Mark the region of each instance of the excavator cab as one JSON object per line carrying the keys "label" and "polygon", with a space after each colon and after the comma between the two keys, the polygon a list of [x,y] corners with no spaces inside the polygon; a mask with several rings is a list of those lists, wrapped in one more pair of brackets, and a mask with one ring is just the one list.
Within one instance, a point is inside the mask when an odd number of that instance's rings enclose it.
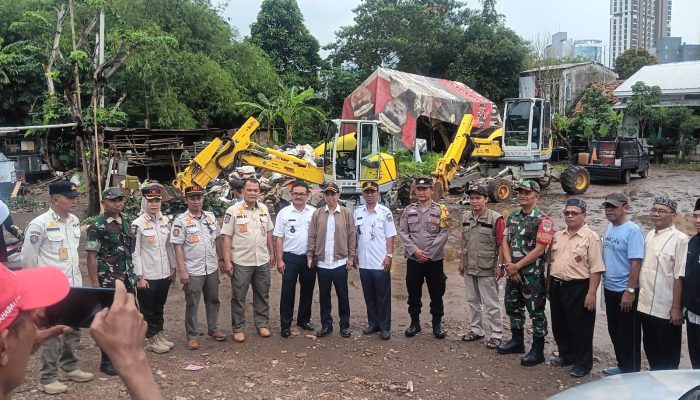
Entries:
{"label": "excavator cab", "polygon": [[505,103],[503,136],[502,141],[503,161],[513,161],[526,163],[531,162],[539,162],[549,160],[552,154],[553,140],[551,130],[551,106],[549,102],[539,98],[523,98],[521,99],[506,99]]}
{"label": "excavator cab", "polygon": [[334,181],[340,188],[342,194],[348,195],[361,193],[361,186],[363,181],[375,181],[381,184],[385,174],[391,175],[389,171],[380,169],[383,156],[380,151],[377,121],[357,120],[332,120],[328,122],[325,140],[322,146],[323,153],[324,173],[326,181]]}

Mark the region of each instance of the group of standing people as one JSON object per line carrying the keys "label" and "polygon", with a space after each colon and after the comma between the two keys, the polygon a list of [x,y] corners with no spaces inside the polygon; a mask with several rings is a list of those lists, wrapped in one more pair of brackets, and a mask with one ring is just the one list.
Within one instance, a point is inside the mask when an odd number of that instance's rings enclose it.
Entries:
{"label": "group of standing people", "polygon": [[[219,326],[219,291],[220,273],[231,279],[232,340],[245,342],[245,304],[248,291],[252,286],[254,324],[260,337],[270,337],[269,310],[270,269],[275,267],[282,276],[280,303],[281,337],[290,337],[298,281],[300,296],[296,324],[303,330],[312,331],[311,310],[314,287],[318,279],[321,325],[315,336],[324,337],[333,332],[331,288],[336,290],[340,336],[351,337],[348,271],[359,268],[368,321],[361,333],[391,339],[391,271],[393,260],[394,237],[398,236],[404,248],[410,324],[403,334],[411,338],[421,331],[422,285],[428,288],[433,335],[440,340],[447,335],[442,325],[446,279],[443,265],[451,218],[446,206],[432,201],[433,183],[431,178],[415,178],[416,202],[403,209],[397,229],[391,211],[379,203],[378,184],[364,181],[362,188],[364,203],[353,211],[339,203],[340,189],[334,182],[322,186],[325,205],[317,209],[307,204],[310,188],[300,180],[291,185],[292,203],[279,212],[275,224],[266,206],[260,202],[260,183],[252,178],[242,181],[241,198],[227,209],[220,229],[214,214],[203,210],[203,189],[195,184],[185,189],[186,211],[171,220],[161,212],[162,190],[158,184],[143,187],[141,213],[132,223],[123,218],[124,194],[120,188],[108,188],[102,193],[104,212],[88,226],[87,260],[88,274],[93,287],[114,287],[118,280],[136,296],[147,326],[145,349],[165,354],[175,345],[163,335],[164,307],[171,284],[179,277],[186,298],[185,327],[188,349],[195,350],[201,347],[197,319],[200,297],[205,300],[207,335],[220,342],[228,338]],[[691,361],[696,369],[700,366],[700,240],[697,235],[691,240],[673,225],[678,205],[667,197],[656,198],[650,212],[654,228],[644,238],[639,227],[628,219],[629,200],[622,192],[607,195],[603,204],[609,225],[602,239],[586,225],[587,203],[569,198],[563,211],[567,228],[555,232],[552,220],[538,209],[540,187],[536,181],[524,181],[516,188],[520,209],[505,217],[487,207],[488,191],[480,185],[469,190],[470,208],[462,217],[459,274],[464,276],[470,327],[461,340],[473,341],[485,338],[482,320],[489,324],[490,336],[485,345],[501,354],[525,353],[525,310],[533,321],[533,344],[520,363],[526,367],[544,362],[544,339],[548,332],[544,305],[550,300],[553,332],[560,354],[549,362],[556,366],[572,366],[571,376],[585,376],[592,368],[592,343],[598,285],[603,281],[609,332],[615,349],[617,366],[604,369],[605,374],[639,371],[641,337],[652,369],[678,368],[682,322],[687,319]],[[51,208],[30,223],[22,253],[23,269],[52,264],[63,271],[72,286],[82,286],[79,260],[80,222],[75,215],[77,187],[68,181],[50,184]],[[95,376],[79,369],[75,349],[81,339],[78,330],[51,339],[43,345],[40,388],[50,395],[67,391],[61,380],[89,381]],[[504,342],[497,280],[506,275],[504,301],[512,337]],[[103,352],[99,370],[110,375],[116,374],[107,355]],[[700,235],[700,199],[693,215]]]}

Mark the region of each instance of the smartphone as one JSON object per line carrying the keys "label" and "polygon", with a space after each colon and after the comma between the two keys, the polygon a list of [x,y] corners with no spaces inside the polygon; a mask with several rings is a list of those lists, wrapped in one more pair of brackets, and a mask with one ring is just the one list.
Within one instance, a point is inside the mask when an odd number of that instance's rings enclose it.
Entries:
{"label": "smartphone", "polygon": [[75,328],[89,328],[96,314],[103,309],[112,305],[114,298],[115,288],[108,288],[71,287],[68,295],[62,301],[46,308],[46,316],[47,320],[50,325],[64,325]]}

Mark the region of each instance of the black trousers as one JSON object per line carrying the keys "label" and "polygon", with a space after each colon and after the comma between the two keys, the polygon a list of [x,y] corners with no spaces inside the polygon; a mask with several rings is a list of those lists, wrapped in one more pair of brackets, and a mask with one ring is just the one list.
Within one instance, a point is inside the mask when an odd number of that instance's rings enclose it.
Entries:
{"label": "black trousers", "polygon": [[650,366],[650,370],[669,370],[678,369],[680,361],[681,351],[682,326],[676,326],[670,323],[668,319],[656,317],[645,313],[638,312],[641,323],[643,338],[643,345]]}
{"label": "black trousers", "polygon": [[408,309],[409,315],[413,318],[417,318],[421,312],[422,302],[422,287],[425,280],[430,297],[430,312],[434,318],[440,318],[444,315],[443,298],[446,288],[446,276],[443,270],[443,260],[431,261],[424,263],[419,263],[417,260],[407,259],[406,279],[406,283],[408,294]]}
{"label": "black trousers", "polygon": [[641,367],[641,323],[636,311],[638,298],[638,291],[636,292],[631,311],[627,312],[621,312],[620,307],[620,302],[624,293],[612,291],[605,289],[604,294],[609,335],[610,335],[614,348],[618,366],[622,372],[639,372]]}
{"label": "black trousers", "polygon": [[349,328],[350,324],[350,307],[348,293],[348,273],[345,265],[332,269],[327,269],[316,267],[319,287],[319,297],[321,322],[323,327],[332,327],[333,321],[331,314],[332,309],[331,294],[331,286],[335,287],[338,303],[338,310],[340,322],[340,329]]}
{"label": "black trousers", "polygon": [[588,371],[592,370],[593,362],[593,338],[596,312],[587,310],[584,306],[584,302],[589,286],[589,279],[585,279],[570,281],[561,281],[555,278],[550,283],[550,304],[552,331],[559,350],[560,356],[574,362],[574,365]]}
{"label": "black trousers", "polygon": [[299,303],[297,317],[297,324],[309,323],[311,318],[311,309],[313,298],[313,293],[316,280],[316,272],[312,269],[308,269],[306,255],[298,255],[284,251],[283,258],[285,269],[282,278],[282,282],[280,298],[280,317],[281,329],[287,329],[291,327],[295,301],[297,280],[299,283]]}
{"label": "black trousers", "polygon": [[688,345],[689,355],[693,369],[700,369],[700,325],[688,322],[687,325],[687,339]]}
{"label": "black trousers", "polygon": [[362,285],[363,293],[367,309],[368,321],[368,326],[372,328],[378,328],[382,331],[391,331],[391,280],[390,273],[380,270],[373,270],[360,268],[359,272]]}
{"label": "black trousers", "polygon": [[172,281],[168,278],[154,280],[147,280],[149,288],[137,288],[137,294],[140,310],[143,315],[148,327],[145,337],[150,338],[163,331],[164,319],[164,306],[167,300],[169,289]]}

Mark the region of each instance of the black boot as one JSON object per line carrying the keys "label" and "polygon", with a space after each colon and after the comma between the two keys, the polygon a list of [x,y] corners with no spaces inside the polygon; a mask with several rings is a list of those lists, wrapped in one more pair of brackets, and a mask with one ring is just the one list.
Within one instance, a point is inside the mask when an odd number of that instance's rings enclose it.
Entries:
{"label": "black boot", "polygon": [[420,321],[418,316],[414,317],[412,315],[411,319],[411,323],[409,327],[405,330],[405,336],[408,337],[412,337],[414,336],[421,331]]}
{"label": "black boot", "polygon": [[446,336],[446,331],[442,328],[441,323],[441,317],[434,317],[432,321],[432,325],[434,336],[439,339],[444,339]]}
{"label": "black boot", "polygon": [[544,352],[544,337],[534,337],[532,347],[530,351],[523,357],[521,359],[521,365],[526,366],[534,366],[545,361]]}
{"label": "black boot", "polygon": [[517,329],[511,330],[512,336],[511,340],[507,342],[500,344],[497,348],[497,354],[521,354],[525,352],[524,341],[524,337],[523,330]]}
{"label": "black boot", "polygon": [[117,375],[117,373],[113,366],[111,361],[109,358],[106,353],[102,352],[101,353],[100,371],[106,375],[115,376]]}

